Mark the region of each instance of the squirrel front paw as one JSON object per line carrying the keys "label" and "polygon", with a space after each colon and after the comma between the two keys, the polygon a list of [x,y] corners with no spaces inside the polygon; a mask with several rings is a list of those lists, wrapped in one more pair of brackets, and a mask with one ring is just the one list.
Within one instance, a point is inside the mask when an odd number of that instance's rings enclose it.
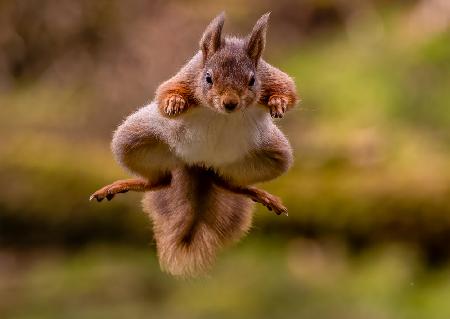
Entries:
{"label": "squirrel front paw", "polygon": [[164,101],[164,110],[166,114],[171,116],[176,115],[182,112],[187,109],[187,103],[185,99],[180,95],[176,94],[172,94],[167,97]]}
{"label": "squirrel front paw", "polygon": [[274,118],[282,118],[284,114],[286,111],[288,103],[288,98],[284,96],[278,95],[274,95],[269,98],[268,106],[270,111],[271,116]]}

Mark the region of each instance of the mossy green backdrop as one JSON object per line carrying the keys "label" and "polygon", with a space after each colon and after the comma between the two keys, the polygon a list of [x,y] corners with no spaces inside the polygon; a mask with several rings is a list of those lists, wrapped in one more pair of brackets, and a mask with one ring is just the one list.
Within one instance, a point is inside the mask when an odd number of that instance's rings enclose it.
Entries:
{"label": "mossy green backdrop", "polygon": [[[362,1],[353,3],[338,1],[226,1],[222,3],[199,1],[90,1],[30,2],[4,1],[0,3],[0,318],[388,318],[450,319],[450,10],[445,1]],[[128,113],[151,100],[156,86],[175,72],[195,51],[203,28],[212,17],[225,8],[228,14],[224,32],[247,33],[260,14],[272,10],[265,59],[295,77],[302,102],[278,123],[294,145],[296,162],[288,174],[262,187],[282,197],[289,210],[289,217],[274,215],[258,206],[253,229],[241,243],[224,251],[208,277],[192,280],[177,280],[159,272],[150,223],[140,208],[140,194],[122,194],[110,202],[89,203],[89,194],[102,185],[128,176],[114,161],[108,146],[113,130]]]}

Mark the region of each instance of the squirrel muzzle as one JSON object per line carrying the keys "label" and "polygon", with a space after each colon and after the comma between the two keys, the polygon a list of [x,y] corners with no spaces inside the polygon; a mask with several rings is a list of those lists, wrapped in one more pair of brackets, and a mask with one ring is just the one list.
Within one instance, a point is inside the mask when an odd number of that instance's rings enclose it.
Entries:
{"label": "squirrel muzzle", "polygon": [[240,107],[240,101],[239,97],[235,94],[226,94],[222,96],[221,101],[221,105],[225,111],[230,113],[239,109]]}

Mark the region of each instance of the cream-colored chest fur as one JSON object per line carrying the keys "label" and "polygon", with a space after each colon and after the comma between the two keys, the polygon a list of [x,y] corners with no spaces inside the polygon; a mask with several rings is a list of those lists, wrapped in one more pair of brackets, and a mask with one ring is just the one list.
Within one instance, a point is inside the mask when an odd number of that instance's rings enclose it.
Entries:
{"label": "cream-colored chest fur", "polygon": [[[264,135],[271,131],[271,127],[274,126],[267,111],[260,107],[255,106],[247,109],[229,114],[221,114],[205,107],[198,107],[189,111],[185,114],[172,118],[167,118],[160,115],[154,114],[166,129],[161,134],[174,152],[182,159],[190,164],[204,164],[213,166],[217,166],[233,162],[242,158],[252,150],[258,147],[264,139]],[[159,109],[155,107],[154,110]]]}

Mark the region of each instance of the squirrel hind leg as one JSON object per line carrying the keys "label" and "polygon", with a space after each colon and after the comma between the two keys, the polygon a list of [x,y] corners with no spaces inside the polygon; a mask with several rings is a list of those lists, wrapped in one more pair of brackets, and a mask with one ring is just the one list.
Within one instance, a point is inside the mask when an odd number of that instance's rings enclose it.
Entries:
{"label": "squirrel hind leg", "polygon": [[91,201],[95,198],[99,203],[105,198],[111,200],[116,194],[125,193],[129,191],[140,192],[144,192],[158,189],[163,187],[167,187],[171,182],[171,172],[164,174],[162,174],[157,178],[153,180],[148,180],[139,178],[120,180],[118,180],[101,188],[95,192],[91,195],[89,200]]}
{"label": "squirrel hind leg", "polygon": [[164,133],[170,129],[165,127],[170,125],[167,119],[162,119],[154,103],[141,108],[127,118],[118,128],[115,132],[111,143],[111,147],[116,160],[120,164],[131,173],[147,180],[154,181],[165,175],[176,167],[182,164],[178,158],[172,152],[167,142],[170,136]]}

